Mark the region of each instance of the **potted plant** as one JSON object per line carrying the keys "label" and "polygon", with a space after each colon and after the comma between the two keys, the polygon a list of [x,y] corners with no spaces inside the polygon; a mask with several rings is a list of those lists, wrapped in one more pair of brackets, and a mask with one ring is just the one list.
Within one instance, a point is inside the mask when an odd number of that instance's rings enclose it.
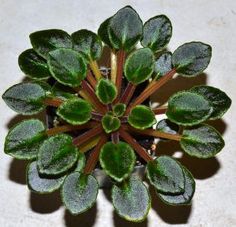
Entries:
{"label": "potted plant", "polygon": [[[49,193],[60,189],[63,203],[72,214],[76,215],[84,212],[94,205],[99,189],[99,184],[93,171],[97,167],[103,170],[112,181],[112,202],[117,213],[126,220],[139,222],[145,219],[151,206],[151,199],[148,190],[140,176],[133,174],[137,161],[145,166],[148,181],[155,189],[158,196],[165,202],[171,205],[190,205],[195,189],[195,183],[191,172],[174,158],[166,155],[153,157],[142,142],[142,138],[147,138],[149,143],[153,137],[179,142],[184,152],[197,158],[209,158],[215,156],[224,146],[224,142],[220,134],[212,127],[202,122],[221,118],[231,105],[231,99],[222,91],[213,87],[202,85],[174,94],[169,98],[167,106],[160,106],[152,110],[145,101],[158,89],[176,75],[190,78],[201,74],[207,67],[211,58],[212,50],[210,46],[201,42],[188,42],[177,48],[173,53],[166,51],[166,46],[169,42],[172,34],[172,26],[170,20],[164,15],[155,16],[143,24],[137,12],[131,6],[126,6],[101,24],[97,34],[84,29],[70,35],[64,31],[56,29],[39,31],[30,34],[30,40],[33,48],[25,51],[19,56],[19,67],[32,81],[17,84],[11,87],[3,94],[2,98],[10,108],[22,115],[34,115],[47,108],[50,113],[48,117],[56,115],[51,128],[47,128],[44,123],[35,118],[22,121],[9,130],[5,143],[5,153],[18,159],[29,160],[27,171],[27,181],[29,189],[38,193]],[[101,56],[105,45],[111,49],[111,70],[104,76],[97,63]],[[156,123],[157,114],[166,114],[167,118]],[[139,41],[143,48],[135,48]]]}

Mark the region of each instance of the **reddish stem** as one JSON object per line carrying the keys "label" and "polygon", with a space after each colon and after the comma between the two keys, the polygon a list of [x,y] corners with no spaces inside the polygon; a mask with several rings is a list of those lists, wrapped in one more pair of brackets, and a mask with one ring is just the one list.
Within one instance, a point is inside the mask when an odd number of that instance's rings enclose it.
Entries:
{"label": "reddish stem", "polygon": [[53,97],[55,98],[47,98],[43,100],[45,101],[43,101],[45,105],[56,107],[60,106],[63,102],[64,101],[58,98]]}
{"label": "reddish stem", "polygon": [[120,103],[124,103],[124,104],[128,105],[128,104],[130,101],[136,88],[136,85],[132,84],[134,83],[129,82],[126,87],[124,92],[123,93],[123,94],[119,101]]}
{"label": "reddish stem", "polygon": [[159,114],[165,114],[167,110],[168,107],[166,106],[163,106],[156,108],[152,110],[154,113],[158,115]]}
{"label": "reddish stem", "polygon": [[111,139],[114,144],[120,143],[119,142],[119,131],[115,131],[117,132],[113,132],[111,135]]}
{"label": "reddish stem", "polygon": [[103,115],[100,114],[100,113],[93,111],[91,112],[92,118],[93,120],[98,121],[100,122],[102,119]]}
{"label": "reddish stem", "polygon": [[86,77],[90,84],[93,88],[94,90],[96,87],[97,81],[96,80],[92,74],[90,70],[88,70],[87,77]]}

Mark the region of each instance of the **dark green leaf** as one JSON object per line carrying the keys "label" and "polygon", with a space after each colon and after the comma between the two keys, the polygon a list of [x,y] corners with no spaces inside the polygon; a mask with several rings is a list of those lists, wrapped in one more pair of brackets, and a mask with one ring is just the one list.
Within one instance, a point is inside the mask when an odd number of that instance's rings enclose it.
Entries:
{"label": "dark green leaf", "polygon": [[66,49],[58,49],[53,51],[52,50],[49,54],[48,61],[49,68],[52,75],[56,80],[65,85],[72,87],[78,87],[83,79],[85,79],[87,70],[87,66],[85,61],[81,54],[80,55],[77,51]]}
{"label": "dark green leaf", "polygon": [[100,163],[105,172],[111,177],[117,181],[120,182],[122,181],[130,175],[133,170],[135,164],[136,158],[135,154],[132,148],[128,144],[124,142],[120,142],[116,144],[111,143],[113,142],[108,142],[102,147],[100,155]]}
{"label": "dark green leaf", "polygon": [[197,86],[190,89],[191,92],[195,92],[203,96],[204,96],[205,99],[209,101],[210,105],[213,107],[213,111],[210,116],[210,119],[214,120],[217,119],[221,118],[224,114],[230,107],[232,102],[230,98],[228,97],[226,93],[217,88],[212,87],[203,85],[199,85],[201,86]]}
{"label": "dark green leaf", "polygon": [[100,26],[98,30],[98,34],[101,39],[104,43],[110,47],[112,47],[112,45],[110,41],[108,31],[108,27],[111,17],[107,19],[100,25]]}
{"label": "dark green leaf", "polygon": [[168,109],[166,113],[168,119],[177,124],[186,126],[190,126],[198,124],[206,120],[210,116],[212,112],[212,108],[210,104],[203,96],[196,93],[185,91],[181,91],[171,96],[168,102]]}
{"label": "dark green leaf", "polygon": [[79,125],[83,124],[87,122],[91,119],[91,114],[92,108],[90,104],[86,101],[80,98],[72,98],[74,99],[69,99],[61,104],[58,108],[57,111],[57,115],[69,123],[75,125]]}
{"label": "dark green leaf", "polygon": [[156,60],[155,65],[154,71],[156,75],[154,75],[158,78],[163,76],[168,73],[168,72],[172,70],[172,53],[170,52],[166,52],[164,53]]}
{"label": "dark green leaf", "polygon": [[81,171],[83,170],[85,166],[86,158],[84,154],[84,153],[79,152],[78,155],[78,159],[77,164],[75,170],[75,171],[79,172],[83,172]]}
{"label": "dark green leaf", "polygon": [[116,211],[118,215],[125,219],[129,221],[136,222],[140,222],[144,220],[147,216],[151,206],[151,201],[150,196],[148,190],[141,180],[137,177],[135,176],[131,176],[130,179],[129,178],[127,182],[124,182],[120,185],[114,185],[112,189],[112,202]]}
{"label": "dark green leaf", "polygon": [[128,117],[128,120],[129,124],[135,128],[140,129],[144,129],[149,128],[155,124],[156,122],[155,115],[152,111],[151,109],[144,105],[138,105],[132,109]]}
{"label": "dark green leaf", "polygon": [[74,88],[69,87],[59,83],[60,82],[54,82],[56,83],[52,86],[51,91],[53,97],[56,97],[62,99],[60,100],[65,100],[74,98],[76,97],[75,93],[76,94],[74,90],[72,89]]}
{"label": "dark green leaf", "polygon": [[190,155],[193,156],[200,158],[209,158],[214,156],[223,149],[224,145],[224,141],[218,131],[217,131],[212,127],[208,125],[204,124],[203,124],[190,128],[184,129],[182,138],[181,139],[180,144],[183,150]]}
{"label": "dark green leaf", "polygon": [[65,178],[65,176],[63,176],[55,178],[43,176],[38,172],[37,166],[37,162],[36,161],[29,164],[27,170],[27,182],[29,189],[40,194],[51,193],[60,188]]}
{"label": "dark green leaf", "polygon": [[108,114],[104,116],[103,116],[102,120],[102,124],[103,128],[104,129],[106,133],[110,133],[119,129],[121,124],[119,119],[118,118],[113,116],[109,114]]}
{"label": "dark green leaf", "polygon": [[90,60],[96,60],[100,58],[102,53],[102,43],[99,37],[94,33],[88,30],[84,29],[75,32],[71,35],[73,43],[73,48],[78,51],[82,53]]}
{"label": "dark green leaf", "polygon": [[188,77],[197,75],[203,72],[207,67],[210,62],[212,53],[212,49],[209,45],[199,42],[189,42],[191,43],[186,43],[176,49],[172,57],[172,61],[174,68],[176,68],[177,73],[184,75]]}
{"label": "dark green leaf", "polygon": [[66,177],[61,192],[62,200],[65,206],[73,215],[77,215],[86,211],[93,206],[96,201],[97,196],[99,188],[98,182],[97,182],[96,178],[91,175],[85,175],[79,172],[74,172]]}
{"label": "dark green leaf", "polygon": [[150,19],[144,24],[143,31],[143,37],[141,42],[142,46],[147,47],[148,47],[154,51],[154,52],[159,51],[166,47],[170,40],[172,35],[172,25],[169,19],[164,15],[159,15]]}
{"label": "dark green leaf", "polygon": [[183,166],[182,167],[183,171],[185,180],[184,192],[182,194],[178,195],[167,195],[159,193],[158,194],[161,199],[161,200],[170,205],[186,205],[190,204],[190,203],[195,191],[195,182],[193,177],[191,173]]}
{"label": "dark green leaf", "polygon": [[116,116],[119,117],[123,116],[124,112],[125,114],[126,109],[126,105],[122,103],[118,103],[114,106],[113,107],[113,111]]}
{"label": "dark green leaf", "polygon": [[150,182],[158,191],[159,192],[166,194],[180,194],[185,191],[184,190],[184,186],[185,182],[183,171],[180,164],[174,159],[170,157],[166,156],[161,156],[152,161],[148,162],[147,167],[147,176],[150,181]]}
{"label": "dark green leaf", "polygon": [[11,128],[6,137],[4,148],[5,153],[10,155],[18,159],[25,159],[27,160],[36,158],[38,153],[39,148],[43,141],[46,137],[44,124],[40,121],[36,119],[32,119],[28,120],[25,120],[19,123],[12,128]]}
{"label": "dark green leaf", "polygon": [[65,172],[73,166],[77,160],[78,156],[78,151],[76,147],[72,144],[72,137],[66,134],[60,134],[53,136],[44,141],[39,150],[38,157],[38,163],[37,161],[39,171],[41,174],[54,175],[60,174]]}
{"label": "dark green leaf", "polygon": [[135,10],[131,7],[130,6],[126,6],[118,11],[110,20],[109,22],[108,29],[109,38],[113,48],[116,49],[122,49],[126,51],[130,51],[140,39],[142,35],[142,22],[139,16]]}
{"label": "dark green leaf", "polygon": [[25,74],[31,78],[39,80],[46,79],[47,79],[51,76],[47,63],[44,58],[43,58],[36,53],[33,49],[29,49],[20,54],[20,55],[18,59],[18,63],[20,67],[20,68]]}
{"label": "dark green leaf", "polygon": [[69,34],[62,30],[55,29],[51,29],[49,30],[44,30],[35,32],[31,34],[30,35],[30,40],[33,47],[36,52],[40,55],[45,58],[47,58],[49,52],[58,48],[67,48],[71,49],[72,47],[72,43],[71,38]]}
{"label": "dark green leaf", "polygon": [[125,75],[128,80],[134,84],[139,84],[145,81],[150,78],[153,72],[154,68],[154,56],[152,51],[148,48],[144,48],[136,50],[130,54],[126,60],[124,70]]}
{"label": "dark green leaf", "polygon": [[46,97],[46,93],[45,91],[39,84],[35,83],[19,83],[9,88],[2,96],[2,97],[5,102],[11,109],[20,114],[27,115],[32,115],[37,113],[43,110],[45,106],[44,107],[43,101]]}
{"label": "dark green leaf", "polygon": [[96,88],[96,94],[100,101],[105,104],[108,104],[113,102],[117,95],[117,89],[113,82],[107,79],[102,78],[102,79],[99,80],[97,85]]}
{"label": "dark green leaf", "polygon": [[178,134],[179,130],[179,126],[176,124],[172,122],[167,119],[164,119],[162,120],[157,123],[156,130],[166,133],[171,134]]}

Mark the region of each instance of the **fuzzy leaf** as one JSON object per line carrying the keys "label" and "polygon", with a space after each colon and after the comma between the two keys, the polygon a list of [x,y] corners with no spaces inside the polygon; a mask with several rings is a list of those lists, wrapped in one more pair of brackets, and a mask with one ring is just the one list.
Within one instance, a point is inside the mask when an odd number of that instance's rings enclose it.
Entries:
{"label": "fuzzy leaf", "polygon": [[18,63],[20,67],[21,70],[29,77],[33,79],[40,80],[47,79],[51,76],[47,63],[44,58],[43,58],[36,53],[33,49],[28,49],[21,53],[18,59]]}
{"label": "fuzzy leaf", "polygon": [[161,77],[168,73],[168,72],[172,70],[172,53],[170,52],[166,52],[164,53],[156,60],[154,70],[155,73],[157,78]]}
{"label": "fuzzy leaf", "polygon": [[126,60],[124,68],[124,72],[127,79],[129,81],[134,84],[139,84],[149,79],[151,76],[153,72],[154,68],[154,56],[152,51],[148,48],[144,48],[136,50],[130,54]]}
{"label": "fuzzy leaf", "polygon": [[209,102],[201,95],[196,94],[196,93],[185,91],[181,91],[171,96],[168,102],[168,109],[166,113],[168,119],[177,124],[186,126],[190,126],[198,124],[208,119],[212,112],[212,108]]}
{"label": "fuzzy leaf", "polygon": [[114,185],[112,189],[112,202],[114,206],[115,210],[118,214],[120,216],[125,219],[129,221],[136,222],[140,222],[144,220],[147,216],[151,206],[151,199],[148,190],[141,180],[136,176],[132,176],[126,181],[119,185]]}
{"label": "fuzzy leaf", "polygon": [[54,136],[53,136],[44,141],[39,150],[38,157],[38,161],[37,161],[39,172],[42,174],[51,175],[55,175],[59,174],[64,173],[74,165],[77,160],[78,156],[78,151],[76,147],[72,144],[72,137],[66,134],[59,134]]}
{"label": "fuzzy leaf", "polygon": [[126,105],[122,103],[118,103],[113,106],[113,111],[116,116],[119,117],[123,116],[124,112],[125,114],[126,109]]}
{"label": "fuzzy leaf", "polygon": [[183,150],[190,155],[193,156],[200,158],[209,158],[214,156],[223,149],[224,145],[224,141],[219,132],[212,127],[208,125],[204,124],[202,124],[191,128],[187,128],[183,130],[183,135],[181,139],[180,144]]}
{"label": "fuzzy leaf", "polygon": [[98,30],[98,34],[101,39],[107,46],[112,47],[112,45],[110,41],[108,32],[108,28],[110,21],[111,17],[107,19],[100,25],[100,26]]}
{"label": "fuzzy leaf", "polygon": [[81,172],[83,171],[81,170],[83,170],[85,166],[86,158],[84,153],[78,152],[78,158],[76,167],[74,171]]}
{"label": "fuzzy leaf", "polygon": [[126,6],[118,11],[110,20],[109,22],[108,29],[109,38],[113,48],[119,50],[117,49],[122,49],[126,51],[130,51],[140,39],[142,35],[142,22],[139,16],[135,10],[131,7],[130,6]]}
{"label": "fuzzy leaf", "polygon": [[183,171],[180,164],[174,159],[170,157],[166,156],[161,156],[152,161],[148,162],[147,167],[147,176],[150,182],[158,191],[159,192],[166,194],[174,194],[174,195],[183,193],[184,191],[184,187],[185,181]]}
{"label": "fuzzy leaf", "polygon": [[9,130],[9,131],[6,137],[4,148],[4,152],[18,159],[23,159],[28,160],[36,158],[38,153],[39,148],[43,141],[46,137],[44,124],[40,121],[36,119],[31,119],[29,120],[25,120],[19,123]]}
{"label": "fuzzy leaf", "polygon": [[182,194],[178,195],[167,195],[159,193],[158,194],[161,199],[161,200],[170,205],[189,205],[194,194],[195,190],[195,182],[193,177],[191,173],[183,166],[182,167],[183,171],[185,180],[184,192]]}
{"label": "fuzzy leaf", "polygon": [[43,176],[38,172],[37,166],[37,162],[35,161],[31,163],[30,163],[27,168],[27,182],[29,189],[35,192],[42,194],[51,193],[59,189],[63,182],[65,178],[65,176],[57,177],[55,178]]}
{"label": "fuzzy leaf", "polygon": [[172,122],[167,119],[164,119],[162,120],[157,123],[156,130],[166,133],[176,135],[174,134],[178,134],[179,128],[180,127],[176,124]]}
{"label": "fuzzy leaf", "polygon": [[144,129],[149,128],[155,124],[156,122],[155,115],[152,111],[151,109],[144,105],[138,105],[132,109],[128,117],[128,121],[131,126],[138,129]]}
{"label": "fuzzy leaf", "polygon": [[205,99],[209,101],[210,105],[213,107],[213,111],[210,116],[210,119],[213,120],[221,118],[224,114],[229,108],[230,108],[232,100],[228,97],[226,93],[217,88],[212,87],[203,85],[199,85],[201,86],[196,86],[190,89],[191,92],[195,92],[200,95],[202,95]]}
{"label": "fuzzy leaf", "polygon": [[188,77],[197,75],[203,72],[207,67],[210,62],[212,53],[212,49],[209,45],[199,42],[189,42],[191,43],[186,43],[179,47],[175,50],[172,57],[172,61],[174,68],[176,68],[177,73],[181,74]]}
{"label": "fuzzy leaf", "polygon": [[74,92],[73,88],[66,86],[58,82],[55,82],[50,91],[51,91],[53,97],[56,97],[62,100],[66,100],[74,98],[76,98],[75,91]]}
{"label": "fuzzy leaf", "polygon": [[31,34],[30,35],[30,40],[33,47],[36,52],[40,55],[45,58],[47,58],[49,52],[56,49],[61,48],[66,48],[71,49],[72,47],[72,43],[71,38],[69,34],[62,30],[55,29],[52,29],[48,30],[44,30],[35,32]]}
{"label": "fuzzy leaf", "polygon": [[150,19],[144,24],[143,31],[143,37],[141,43],[143,47],[148,47],[153,50],[152,51],[156,52],[161,50],[166,47],[166,46],[169,42],[172,35],[172,25],[169,19],[164,15],[159,15]]}
{"label": "fuzzy leaf", "polygon": [[61,104],[58,108],[57,111],[57,115],[69,123],[75,125],[79,125],[83,124],[87,122],[91,119],[91,114],[92,108],[90,104],[86,101],[80,98],[72,98],[74,99],[69,99]]}
{"label": "fuzzy leaf", "polygon": [[99,37],[94,33],[88,30],[84,29],[83,29],[76,32],[75,32],[71,35],[73,43],[73,48],[77,51],[81,52],[82,53],[90,60],[96,60],[100,58],[102,53],[102,43]]}
{"label": "fuzzy leaf", "polygon": [[81,54],[80,55],[77,51],[66,49],[58,49],[53,51],[52,50],[49,54],[48,61],[49,68],[52,75],[56,80],[65,85],[72,87],[78,87],[83,79],[85,79],[87,70],[87,66],[84,59]]}
{"label": "fuzzy leaf", "polygon": [[97,85],[96,88],[96,94],[100,101],[104,104],[108,104],[113,102],[117,95],[117,89],[113,82],[107,79],[102,78],[102,79],[99,80]]}
{"label": "fuzzy leaf", "polygon": [[61,193],[62,199],[63,202],[65,206],[73,215],[77,215],[86,211],[93,206],[96,201],[97,196],[99,187],[98,183],[95,177],[91,175],[85,175],[79,172],[74,172],[67,176],[62,187]]}
{"label": "fuzzy leaf", "polygon": [[130,145],[124,142],[120,142],[116,144],[113,144],[112,142],[108,142],[102,147],[100,155],[100,163],[105,172],[111,177],[117,181],[120,182],[122,181],[130,175],[133,170],[135,164],[136,158],[135,154],[133,150],[130,146]]}
{"label": "fuzzy leaf", "polygon": [[102,124],[103,128],[104,129],[106,133],[110,133],[119,129],[121,124],[119,119],[118,118],[108,114],[104,116],[103,116],[102,120]]}
{"label": "fuzzy leaf", "polygon": [[25,115],[32,115],[38,113],[44,109],[45,107],[43,103],[43,101],[46,97],[46,93],[42,86],[36,83],[31,83],[27,82],[29,83],[20,83],[13,86],[6,90],[2,97],[5,102],[11,109],[20,114]]}

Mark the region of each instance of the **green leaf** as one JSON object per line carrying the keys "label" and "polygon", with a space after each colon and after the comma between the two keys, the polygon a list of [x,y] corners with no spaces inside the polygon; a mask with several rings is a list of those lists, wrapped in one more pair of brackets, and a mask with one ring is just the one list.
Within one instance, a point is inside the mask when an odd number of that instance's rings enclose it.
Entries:
{"label": "green leaf", "polygon": [[83,124],[87,122],[91,119],[91,114],[92,108],[90,104],[86,101],[80,98],[72,98],[74,99],[69,99],[61,104],[58,108],[57,111],[57,115],[69,123],[75,125],[79,125]]}
{"label": "green leaf", "polygon": [[157,78],[161,77],[168,73],[168,72],[172,70],[172,53],[170,52],[166,52],[164,53],[156,60],[154,70],[155,73]]}
{"label": "green leaf", "polygon": [[154,55],[152,51],[148,48],[144,48],[136,50],[130,54],[126,60],[124,68],[124,73],[127,79],[127,80],[136,85],[141,83],[149,79],[151,76],[153,72],[154,68]]}
{"label": "green leaf", "polygon": [[197,75],[202,73],[207,67],[210,62],[212,53],[212,49],[209,45],[199,42],[189,42],[191,43],[186,43],[179,47],[175,50],[172,57],[172,61],[174,68],[176,68],[177,73],[181,74],[188,77]]}
{"label": "green leaf", "polygon": [[6,137],[4,148],[4,152],[18,159],[23,159],[28,160],[36,158],[38,153],[39,148],[43,141],[46,137],[44,124],[40,121],[36,119],[31,119],[29,120],[25,120],[19,123],[9,130],[9,131]]}
{"label": "green leaf", "polygon": [[100,25],[100,26],[98,30],[98,34],[101,39],[107,46],[112,47],[112,45],[110,41],[108,32],[108,28],[110,21],[111,17],[107,19]]}
{"label": "green leaf", "polygon": [[83,79],[85,79],[87,70],[87,66],[84,58],[77,51],[66,49],[58,49],[53,51],[52,50],[49,54],[48,61],[49,68],[52,75],[56,80],[65,85],[72,87],[78,87]]}
{"label": "green leaf", "polygon": [[56,49],[61,48],[66,48],[71,49],[72,47],[72,43],[71,38],[69,34],[62,30],[55,29],[52,29],[48,30],[44,30],[35,32],[31,34],[30,35],[30,40],[33,47],[36,52],[40,55],[45,58],[47,58],[49,52]]}
{"label": "green leaf", "polygon": [[117,95],[117,89],[113,82],[108,79],[105,79],[103,78],[99,80],[96,87],[96,94],[99,99],[103,104],[107,104],[112,103],[115,99]]}
{"label": "green leaf", "polygon": [[76,32],[75,32],[71,35],[73,43],[73,48],[77,51],[81,52],[82,53],[90,60],[96,60],[100,58],[102,54],[102,43],[99,37],[94,33],[88,30],[84,29],[83,29]]}
{"label": "green leaf", "polygon": [[209,101],[210,105],[213,107],[213,111],[210,116],[210,119],[213,120],[221,118],[224,114],[230,107],[232,102],[230,98],[228,97],[226,93],[217,88],[211,87],[212,86],[199,85],[201,86],[196,86],[190,89],[191,92],[195,92],[200,95],[202,95],[205,99]]}
{"label": "green leaf", "polygon": [[51,193],[59,189],[63,182],[65,178],[65,176],[57,177],[55,178],[43,176],[38,172],[37,166],[37,162],[35,161],[31,163],[30,163],[27,168],[27,182],[29,189],[35,192],[42,194]]}
{"label": "green leaf", "polygon": [[180,194],[185,191],[184,190],[184,186],[185,182],[183,171],[180,164],[174,159],[170,157],[166,156],[161,156],[152,161],[148,162],[147,167],[147,176],[150,182],[158,191],[159,192],[166,194]]}
{"label": "green leaf", "polygon": [[183,166],[182,167],[183,171],[185,180],[184,192],[182,194],[178,195],[167,195],[159,193],[158,194],[161,199],[161,200],[170,205],[188,205],[190,204],[194,194],[195,190],[195,182],[193,177],[191,173]]}
{"label": "green leaf", "polygon": [[144,105],[138,105],[132,109],[128,117],[128,121],[131,126],[138,129],[144,129],[149,128],[155,124],[156,122],[155,115],[152,111],[151,109]]}
{"label": "green leaf", "polygon": [[183,134],[181,140],[180,139],[180,144],[183,150],[190,155],[193,156],[200,158],[209,158],[214,156],[223,149],[224,145],[224,141],[219,132],[209,125],[203,124],[197,126],[189,128],[183,130]]}
{"label": "green leaf", "polygon": [[100,157],[100,163],[102,167],[106,173],[108,175],[117,181],[120,182],[122,181],[130,175],[134,168],[135,163],[136,159],[135,153],[130,145],[124,142],[120,142],[116,144],[115,144],[111,142],[107,142],[102,148],[101,150]]}
{"label": "green leaf", "polygon": [[143,25],[141,20],[139,16],[135,10],[131,7],[130,6],[126,6],[118,11],[110,20],[109,22],[108,29],[109,38],[113,48],[118,50],[122,49],[126,51],[130,51],[140,39],[142,35],[142,29]]}
{"label": "green leaf", "polygon": [[76,98],[76,94],[74,90],[73,89],[73,88],[63,85],[58,82],[55,82],[51,89],[52,96],[55,97],[59,98],[63,100],[67,100],[69,99]]}
{"label": "green leaf", "polygon": [[6,90],[2,97],[5,102],[11,109],[20,114],[25,115],[32,115],[38,113],[44,109],[45,107],[43,103],[43,101],[46,97],[46,93],[44,89],[39,84],[35,83],[31,83],[27,82],[29,83],[20,83],[13,86]]}
{"label": "green leaf", "polygon": [[53,136],[44,141],[39,150],[38,157],[38,161],[37,161],[39,172],[42,174],[51,175],[55,175],[64,173],[68,170],[74,165],[77,160],[78,156],[78,151],[76,147],[72,144],[72,137],[66,134],[59,134],[54,136]]}
{"label": "green leaf", "polygon": [[77,215],[86,211],[93,206],[96,201],[97,196],[99,188],[98,182],[97,182],[96,178],[91,175],[85,175],[79,172],[74,172],[66,177],[61,192],[62,200],[65,206],[73,215]]}
{"label": "green leaf", "polygon": [[86,158],[84,153],[78,152],[78,159],[76,167],[74,171],[81,172],[83,171],[81,170],[83,170],[85,166]]}
{"label": "green leaf", "polygon": [[212,108],[210,104],[202,95],[198,95],[198,94],[186,91],[181,91],[171,96],[168,102],[168,108],[166,114],[168,118],[168,119],[177,124],[185,126],[190,126],[198,124],[208,119],[212,112]]}
{"label": "green leaf", "polygon": [[[176,135],[174,134],[178,134],[179,130],[179,126],[176,124],[172,122],[167,119],[164,119],[162,120],[157,123],[156,130],[166,133]],[[164,140],[166,140],[165,138]]]}
{"label": "green leaf", "polygon": [[40,80],[47,79],[51,76],[47,63],[44,58],[43,58],[36,53],[33,49],[28,49],[21,53],[18,59],[18,63],[20,67],[21,70],[29,77],[33,79]]}
{"label": "green leaf", "polygon": [[166,47],[170,40],[172,35],[172,25],[170,20],[164,15],[159,15],[150,19],[144,24],[143,31],[143,37],[141,41],[142,46],[144,47],[148,47],[153,50],[152,51],[156,52],[161,50]]}
{"label": "green leaf", "polygon": [[118,215],[125,219],[129,221],[136,222],[140,222],[144,220],[147,216],[151,206],[151,199],[148,190],[141,180],[136,176],[132,176],[126,181],[128,182],[124,182],[120,185],[113,185],[112,190],[112,202],[116,212],[118,213]]}
{"label": "green leaf", "polygon": [[123,116],[126,110],[126,105],[122,103],[118,103],[113,106],[113,111],[116,116],[119,117]]}
{"label": "green leaf", "polygon": [[102,124],[103,128],[105,131],[105,132],[109,134],[110,133],[119,129],[121,124],[119,119],[118,118],[113,116],[109,114],[105,114],[107,115],[103,116],[102,120]]}

